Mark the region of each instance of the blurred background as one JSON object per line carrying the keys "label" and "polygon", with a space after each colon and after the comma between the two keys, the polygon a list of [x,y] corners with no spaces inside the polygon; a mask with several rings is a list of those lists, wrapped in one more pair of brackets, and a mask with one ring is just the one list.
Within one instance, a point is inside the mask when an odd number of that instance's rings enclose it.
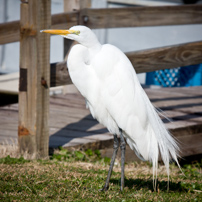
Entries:
{"label": "blurred background", "polygon": [[[121,49],[122,51],[127,52],[160,47],[177,44],[198,41],[202,41],[202,24],[197,24],[193,25],[169,26],[148,27],[128,28],[98,29],[94,31],[102,44],[109,43],[114,45]],[[184,68],[181,71],[179,68],[168,70],[162,70],[157,72],[137,74],[141,84],[152,85],[160,85],[164,87],[177,86],[186,86],[201,85],[202,79],[201,80],[202,70],[201,65],[196,65],[190,70]],[[92,0],[92,7],[95,8],[120,7],[143,6],[180,5],[190,3],[202,4],[202,0],[199,1],[195,0],[142,0]],[[17,72],[19,71],[19,42],[0,45],[0,74],[5,74]],[[20,19],[20,0],[0,0],[0,23],[12,21]],[[63,38],[59,36],[53,36],[51,39],[51,48],[50,63],[64,61],[63,50]],[[64,0],[51,0],[51,13],[54,14],[63,12],[63,4]],[[164,78],[169,77],[168,80]]]}

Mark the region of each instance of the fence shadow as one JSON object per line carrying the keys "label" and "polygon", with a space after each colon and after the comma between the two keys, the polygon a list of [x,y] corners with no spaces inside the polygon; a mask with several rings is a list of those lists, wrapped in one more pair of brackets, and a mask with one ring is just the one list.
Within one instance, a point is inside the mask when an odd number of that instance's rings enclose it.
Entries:
{"label": "fence shadow", "polygon": [[[133,179],[129,178],[131,179],[125,179],[125,187],[128,187],[130,189],[140,190],[145,188],[149,190],[154,191],[153,184],[153,180],[151,179],[144,179],[136,178],[138,179]],[[175,183],[170,181],[169,184],[169,191],[187,191],[183,189],[181,185],[181,182]],[[157,191],[158,189],[164,192],[168,192],[167,191],[168,182],[163,180],[159,182],[157,178]],[[114,184],[120,185],[120,179],[113,179],[113,178],[109,181]]]}
{"label": "fence shadow", "polygon": [[50,136],[49,143],[49,147],[52,148],[56,148],[60,146],[62,146],[70,142],[72,139],[77,138],[83,138],[88,137],[93,135],[97,135],[107,133],[108,131],[104,126],[100,129],[90,130],[89,129],[99,124],[93,117],[89,114],[77,122],[69,124],[62,128],[58,131]]}

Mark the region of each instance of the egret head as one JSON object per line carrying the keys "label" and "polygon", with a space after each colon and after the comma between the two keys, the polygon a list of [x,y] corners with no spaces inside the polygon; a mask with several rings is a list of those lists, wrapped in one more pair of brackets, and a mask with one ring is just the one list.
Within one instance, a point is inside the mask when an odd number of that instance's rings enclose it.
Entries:
{"label": "egret head", "polygon": [[91,47],[97,44],[99,44],[98,40],[96,36],[88,27],[79,25],[78,26],[74,26],[72,27],[68,30],[41,30],[41,32],[53,34],[60,35],[65,38],[77,41],[79,43],[87,47]]}

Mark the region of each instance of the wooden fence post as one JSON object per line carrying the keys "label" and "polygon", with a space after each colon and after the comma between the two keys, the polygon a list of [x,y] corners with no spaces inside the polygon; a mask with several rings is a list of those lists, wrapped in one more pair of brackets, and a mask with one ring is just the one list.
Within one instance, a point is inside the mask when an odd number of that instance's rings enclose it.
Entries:
{"label": "wooden fence post", "polygon": [[21,0],[20,38],[20,71],[19,94],[19,117],[18,136],[19,148],[21,153],[28,152],[34,158],[43,158],[48,156],[49,138],[49,127],[48,123],[49,115],[49,96],[50,74],[50,36],[46,34],[40,33],[40,29],[48,29],[51,25],[51,15],[50,10],[51,4],[51,0]]}
{"label": "wooden fence post", "polygon": [[[68,1],[70,0],[64,0],[64,12],[71,12],[75,10],[79,10],[79,0],[74,0]],[[64,39],[66,38],[62,39],[64,40],[64,58],[65,58],[69,50],[73,43],[73,41],[68,39]],[[70,28],[69,26],[67,29]]]}
{"label": "wooden fence post", "polygon": [[[91,0],[74,0],[68,1],[70,0],[64,0],[64,12],[71,12],[76,10],[80,10],[84,8],[90,8],[91,6]],[[67,57],[70,49],[74,44],[75,42],[71,40],[67,39],[64,39],[64,57],[66,61],[67,59]],[[70,28],[69,26],[67,29]]]}

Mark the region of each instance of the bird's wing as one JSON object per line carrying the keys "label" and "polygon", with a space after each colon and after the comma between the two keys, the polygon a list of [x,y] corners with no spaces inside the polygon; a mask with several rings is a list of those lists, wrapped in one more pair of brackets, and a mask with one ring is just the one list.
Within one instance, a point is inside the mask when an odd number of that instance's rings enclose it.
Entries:
{"label": "bird's wing", "polygon": [[107,108],[111,115],[116,121],[120,128],[126,130],[127,126],[131,120],[129,119],[133,119],[133,124],[137,123],[139,125],[143,128],[145,127],[146,117],[146,113],[144,103],[142,99],[142,89],[137,78],[135,71],[132,65],[126,56],[117,48],[111,45],[105,45],[102,51],[102,58],[105,58],[103,62],[107,64],[100,64],[103,67],[97,68],[102,70],[98,75],[102,82],[100,83],[104,85],[102,89],[103,95],[102,95],[105,102]]}
{"label": "bird's wing", "polygon": [[86,107],[90,109],[91,113],[95,119],[96,119],[93,106],[92,108],[92,103],[97,103],[97,99],[99,96],[99,92],[98,88],[99,84],[99,80],[94,70],[91,65],[87,64],[90,59],[89,52],[87,48],[79,44],[77,44],[72,48],[68,57],[68,61],[67,62],[68,66],[68,70],[73,83],[84,97],[85,97],[86,101]]}
{"label": "bird's wing", "polygon": [[[101,74],[96,76],[101,80],[102,99],[105,106],[110,115],[121,129],[123,130],[127,141],[131,148],[137,151],[145,160],[149,160],[153,162],[154,170],[156,171],[158,160],[159,149],[163,160],[167,168],[167,172],[169,173],[169,160],[171,156],[177,163],[177,152],[179,149],[175,141],[169,133],[162,122],[141,86],[138,80],[132,65],[124,53],[115,47],[110,45],[104,45],[100,55],[102,60],[98,60],[99,64],[95,66]],[[102,71],[99,69],[101,68],[105,69]]]}
{"label": "bird's wing", "polygon": [[110,115],[114,120],[118,126],[120,128],[124,131],[127,137],[133,141],[139,139],[139,142],[143,140],[146,133],[148,123],[148,119],[145,105],[144,101],[142,97],[142,89],[137,78],[135,71],[132,65],[126,56],[117,48],[111,45],[104,45],[102,49],[95,59],[92,65],[96,72],[102,86],[100,86],[101,91],[102,101]]}

